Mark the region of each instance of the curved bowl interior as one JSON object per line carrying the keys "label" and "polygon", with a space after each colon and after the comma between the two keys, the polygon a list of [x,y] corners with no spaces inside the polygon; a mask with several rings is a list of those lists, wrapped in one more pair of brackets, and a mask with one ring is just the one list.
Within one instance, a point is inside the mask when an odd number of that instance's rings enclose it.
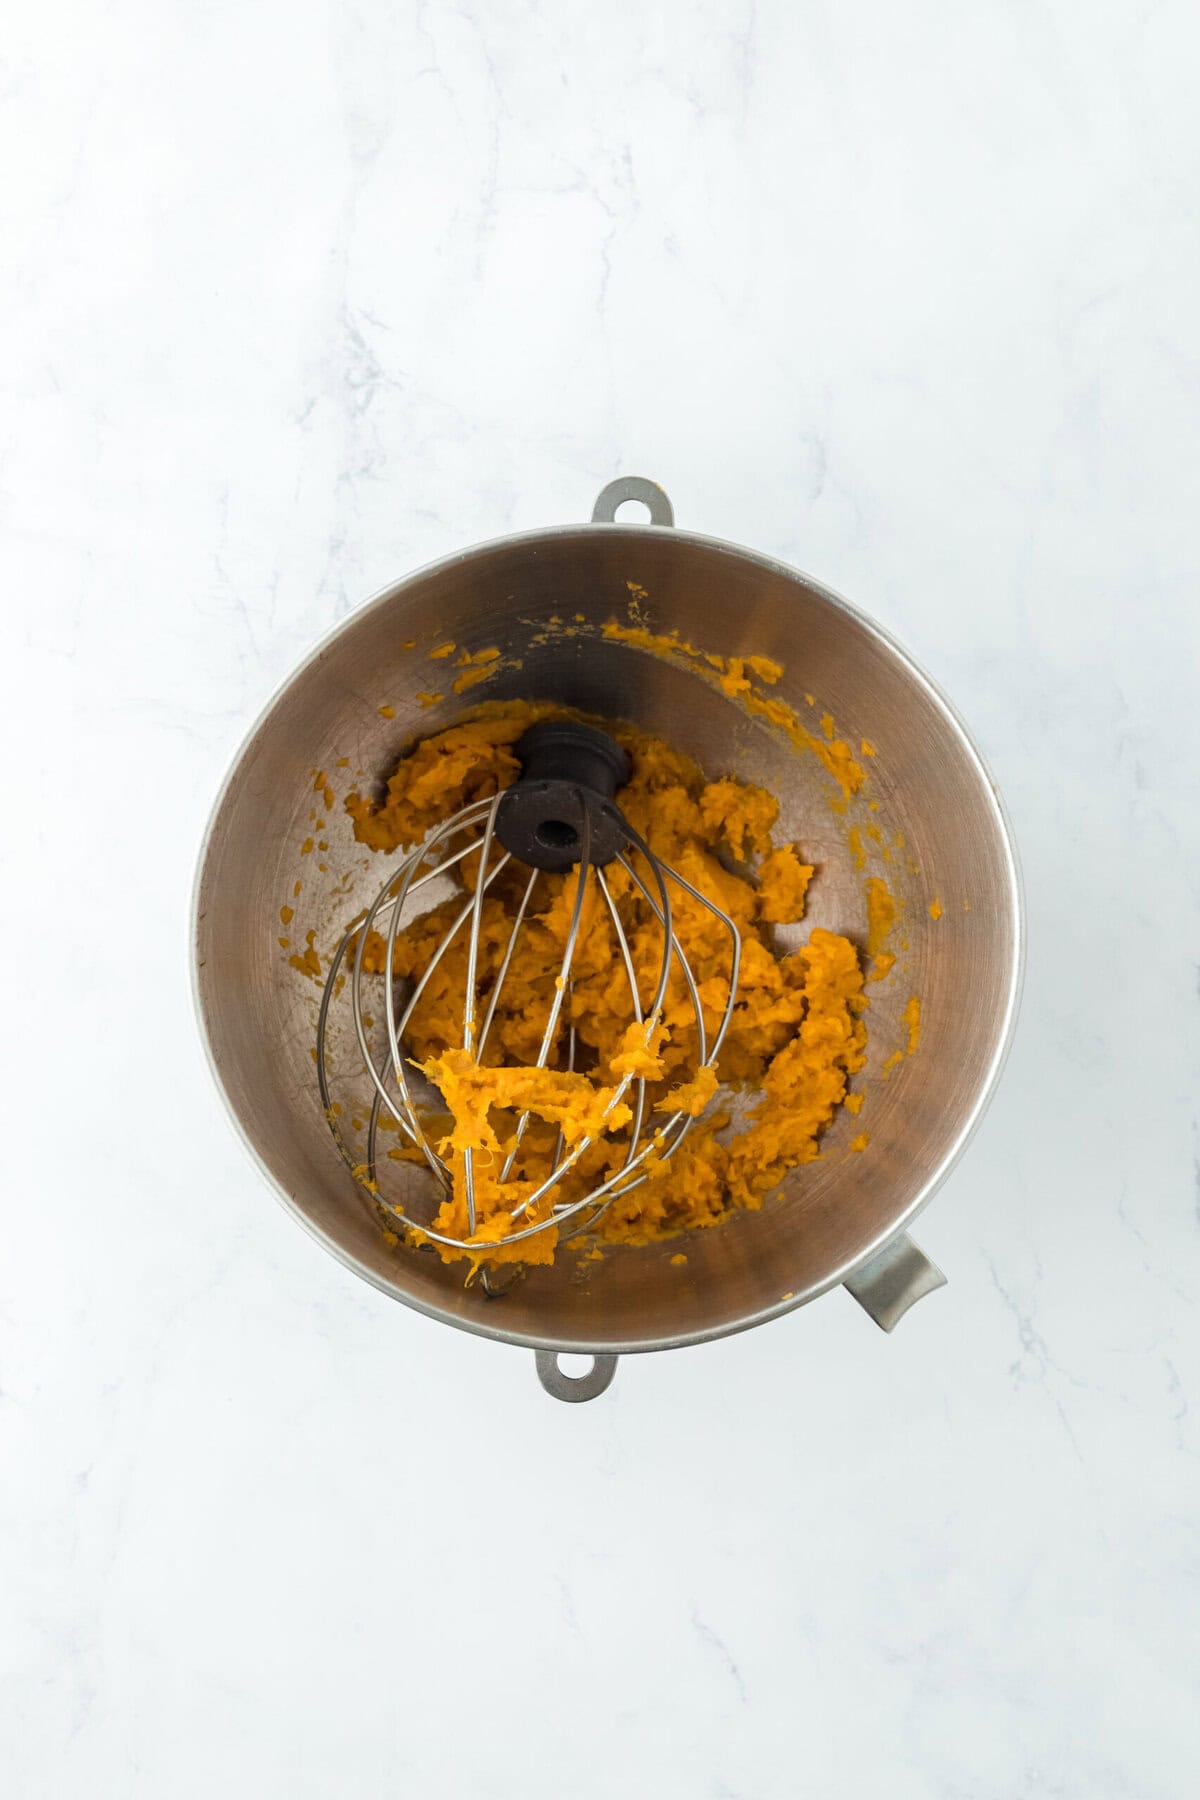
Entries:
{"label": "curved bowl interior", "polygon": [[[197,1000],[215,1070],[232,1112],[263,1168],[302,1220],[341,1258],[396,1297],[468,1330],[530,1344],[576,1349],[650,1349],[719,1335],[767,1318],[824,1290],[901,1227],[931,1194],[967,1138],[1001,1062],[1015,1003],[1019,955],[1019,893],[1010,842],[995,794],[961,727],[927,680],[872,624],[824,590],[790,571],[711,540],[645,527],[600,526],[541,533],[484,546],[412,577],[365,606],[307,661],[268,709],[237,760],[210,824],[196,895]],[[280,935],[300,946],[309,929],[324,961],[347,921],[377,890],[387,867],[356,844],[340,801],[351,786],[381,780],[407,741],[457,718],[473,701],[540,696],[642,724],[692,754],[710,777],[731,772],[769,787],[781,800],[780,828],[818,865],[804,928],[822,924],[866,943],[865,878],[882,875],[902,908],[890,945],[899,959],[889,979],[870,985],[868,1096],[860,1119],[840,1114],[817,1162],[794,1173],[762,1209],[688,1238],[686,1266],[670,1265],[680,1243],[611,1251],[590,1264],[567,1252],[493,1301],[457,1267],[387,1242],[373,1207],[338,1157],[322,1114],[312,1058],[319,987],[291,968]],[[867,786],[845,814],[820,759],[746,711],[690,668],[598,635],[606,620],[627,619],[632,593],[647,624],[723,656],[768,655],[786,670],[774,689],[818,734],[825,711],[856,750],[865,736],[876,749]],[[429,651],[448,639],[472,653],[496,645],[504,655],[492,679],[455,698],[453,660],[429,661]],[[883,1062],[908,1041],[902,1013],[912,994],[922,1002],[920,1047],[883,1078]],[[313,788],[319,770],[336,790],[332,810]],[[423,706],[417,694],[441,691],[445,699]],[[870,1139],[863,1152],[848,1147],[860,1130]],[[865,868],[848,831],[856,823]],[[300,853],[308,838],[329,847]]]}

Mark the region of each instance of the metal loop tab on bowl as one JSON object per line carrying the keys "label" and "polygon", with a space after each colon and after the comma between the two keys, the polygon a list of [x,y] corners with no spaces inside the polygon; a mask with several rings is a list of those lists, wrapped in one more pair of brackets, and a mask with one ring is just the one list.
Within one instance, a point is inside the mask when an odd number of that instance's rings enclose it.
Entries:
{"label": "metal loop tab on bowl", "polygon": [[672,527],[675,521],[673,507],[665,491],[656,483],[646,478],[630,476],[614,479],[602,489],[595,502],[592,515],[593,522],[611,523],[615,521],[618,508],[626,502],[639,502],[649,510],[651,525]]}
{"label": "metal loop tab on bowl", "polygon": [[537,1374],[546,1392],[560,1400],[574,1403],[590,1400],[597,1397],[607,1389],[613,1378],[618,1360],[615,1355],[599,1353],[594,1355],[592,1368],[580,1376],[572,1376],[562,1369],[556,1352],[541,1350],[535,1352]]}

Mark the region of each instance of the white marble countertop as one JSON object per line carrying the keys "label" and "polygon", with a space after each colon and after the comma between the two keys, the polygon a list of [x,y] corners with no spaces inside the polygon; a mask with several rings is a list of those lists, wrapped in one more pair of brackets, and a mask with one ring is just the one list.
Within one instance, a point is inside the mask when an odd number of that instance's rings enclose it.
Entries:
{"label": "white marble countertop", "polygon": [[[699,3],[500,5],[69,2],[7,19],[3,57],[2,535],[6,1004],[0,1347],[0,1787],[15,1800],[363,1797],[993,1800],[1171,1800],[1194,1793],[1200,1746],[1200,1349],[1196,1155],[1200,368],[1200,119],[1193,90],[1200,31],[1192,5]],[[603,1400],[566,1409],[537,1389],[528,1356],[439,1328],[360,1283],[296,1228],[246,1161],[213,1090],[191,1020],[185,927],[194,852],[221,773],[264,698],[329,622],[411,566],[488,535],[579,517],[616,472],[659,476],[684,523],[790,559],[861,602],[935,672],[973,725],[1010,804],[1026,869],[1031,943],[1022,1024],[997,1103],[918,1235],[951,1280],[887,1338],[840,1292],[758,1333],[625,1366]]]}

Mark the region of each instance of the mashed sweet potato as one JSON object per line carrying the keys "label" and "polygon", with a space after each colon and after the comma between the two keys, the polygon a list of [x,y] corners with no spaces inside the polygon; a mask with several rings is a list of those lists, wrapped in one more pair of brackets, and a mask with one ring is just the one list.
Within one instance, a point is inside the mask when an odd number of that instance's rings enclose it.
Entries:
{"label": "mashed sweet potato", "polygon": [[[549,1262],[559,1241],[556,1225],[512,1243],[511,1233],[550,1217],[550,1195],[513,1220],[553,1165],[556,1148],[590,1142],[551,1198],[569,1201],[596,1187],[624,1163],[636,1088],[604,1113],[623,1074],[645,1079],[651,1133],[679,1110],[696,1119],[678,1150],[665,1161],[652,1152],[640,1184],[619,1192],[587,1234],[592,1243],[646,1244],[684,1231],[717,1225],[736,1208],[757,1208],[790,1170],[810,1161],[865,1057],[863,976],[856,948],[844,937],[816,928],[802,947],[783,955],[774,944],[774,927],[801,921],[812,870],[795,844],[772,842],[779,807],[771,793],[728,777],[709,782],[691,761],[664,742],[623,724],[604,723],[630,754],[633,775],[616,799],[656,854],[732,917],[740,934],[740,975],[732,1021],[715,1067],[701,1065],[691,998],[674,962],[660,1019],[633,1023],[628,979],[607,906],[595,882],[589,880],[551,1068],[535,1068],[569,929],[578,873],[539,877],[479,1060],[462,1046],[467,943],[461,932],[437,963],[407,1032],[407,1051],[441,1092],[451,1123],[428,1128],[455,1177],[433,1227],[457,1238],[469,1235],[464,1155],[470,1149],[476,1226],[468,1251],[436,1246],[446,1260]],[[358,840],[378,851],[409,848],[465,803],[494,795],[520,773],[514,745],[531,722],[563,712],[555,707],[506,703],[420,741],[401,759],[379,800],[354,792],[346,801]],[[670,886],[674,927],[693,970],[710,1042],[728,994],[731,944],[725,927],[676,883]],[[510,863],[484,898],[477,961],[479,1016],[485,1013],[529,871]],[[604,873],[625,930],[644,1006],[654,992],[662,950],[662,928],[626,873],[613,862]],[[392,973],[403,981],[424,976],[463,902],[460,894],[416,918],[396,939]],[[382,974],[385,940],[372,932],[364,949],[365,968]],[[570,1026],[575,1032],[575,1069],[567,1070],[562,1049]],[[463,884],[474,884],[474,857],[460,865]],[[518,1143],[515,1122],[530,1114]]]}

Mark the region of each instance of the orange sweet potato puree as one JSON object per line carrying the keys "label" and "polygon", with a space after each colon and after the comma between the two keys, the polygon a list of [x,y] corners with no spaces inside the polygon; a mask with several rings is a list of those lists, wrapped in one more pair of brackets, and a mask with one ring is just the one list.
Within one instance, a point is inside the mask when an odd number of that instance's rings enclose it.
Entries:
{"label": "orange sweet potato puree", "polygon": [[[551,1200],[580,1198],[622,1167],[635,1088],[605,1118],[601,1115],[623,1073],[645,1077],[650,1118],[684,1110],[697,1120],[673,1156],[641,1165],[649,1179],[617,1196],[589,1232],[591,1242],[647,1244],[683,1231],[717,1225],[736,1208],[756,1209],[791,1169],[810,1161],[865,1058],[863,972],[853,943],[821,928],[789,955],[775,949],[773,926],[801,921],[812,870],[794,845],[772,843],[779,807],[771,793],[727,777],[709,782],[689,759],[658,738],[605,721],[631,756],[632,776],[617,802],[653,851],[734,918],[741,939],[741,967],[734,1015],[716,1067],[700,1066],[691,999],[674,961],[660,1020],[637,1025],[612,920],[595,882],[588,882],[560,1033],[576,1028],[576,1069],[534,1068],[570,926],[578,872],[541,876],[508,968],[481,1061],[462,1048],[467,941],[461,932],[437,963],[406,1035],[409,1052],[440,1092],[450,1119],[427,1127],[455,1177],[433,1227],[456,1237],[468,1237],[464,1152],[471,1149],[476,1226],[469,1251],[436,1245],[446,1261],[549,1263],[557,1245],[557,1226],[508,1244],[510,1232],[549,1217]],[[345,801],[359,841],[379,851],[411,846],[463,805],[496,794],[520,773],[513,747],[530,722],[564,713],[560,707],[514,703],[481,708],[479,716],[422,739],[402,758],[378,802],[355,791]],[[693,969],[710,1042],[729,990],[729,932],[683,889],[671,884],[673,924]],[[658,978],[662,928],[624,871],[614,862],[604,872],[626,933],[643,1003],[648,1005]],[[499,968],[529,872],[513,862],[483,899],[476,972],[483,1009]],[[423,976],[463,900],[460,894],[415,919],[396,939],[392,973],[401,979]],[[553,1193],[514,1223],[510,1217],[551,1170],[560,1133],[568,1147],[593,1139]],[[364,948],[364,968],[382,973],[385,941],[372,932]],[[506,1181],[499,1177],[523,1111],[531,1115]],[[467,857],[461,879],[473,887],[478,863]],[[747,1101],[734,1124],[729,1106],[737,1094]]]}

